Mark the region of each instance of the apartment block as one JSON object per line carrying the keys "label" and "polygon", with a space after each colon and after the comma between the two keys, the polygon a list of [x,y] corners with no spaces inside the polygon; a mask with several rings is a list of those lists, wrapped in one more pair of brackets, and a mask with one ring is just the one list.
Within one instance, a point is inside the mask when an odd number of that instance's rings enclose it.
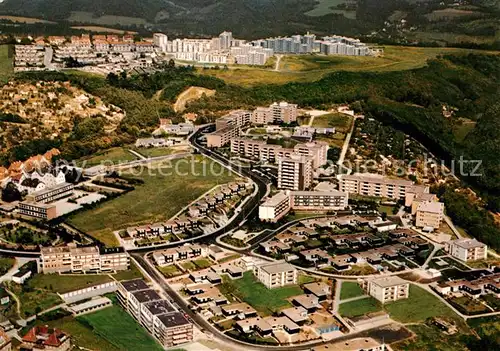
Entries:
{"label": "apartment block", "polygon": [[374,279],[363,280],[362,286],[370,295],[378,300],[382,303],[390,302],[408,298],[409,294],[409,283],[406,281],[396,276],[387,277]]}
{"label": "apartment block", "polygon": [[288,124],[297,120],[297,105],[285,102],[275,103],[270,106],[275,121],[279,121]]}
{"label": "apartment block", "polygon": [[290,200],[290,196],[286,192],[282,191],[270,198],[259,206],[259,219],[263,221],[276,222],[288,213],[291,208]]}
{"label": "apartment block", "polygon": [[291,285],[297,284],[297,270],[293,266],[288,263],[284,261],[278,261],[270,263],[266,263],[259,265],[254,268],[254,273],[258,280],[263,284],[269,289]]}
{"label": "apartment block", "polygon": [[487,245],[484,244],[475,239],[463,238],[447,242],[444,249],[454,257],[459,259],[465,262],[470,261],[486,259],[487,257]]}
{"label": "apartment block", "polygon": [[416,226],[422,228],[425,230],[433,230],[439,228],[443,219],[444,213],[444,204],[440,202],[432,201],[426,202],[421,202],[418,207],[416,213]]}
{"label": "apartment block", "polygon": [[153,290],[141,279],[134,279],[136,280],[123,281],[119,283],[117,294],[118,300],[125,310],[139,322],[152,335],[165,347],[173,347],[189,342],[193,340],[193,326],[182,313],[178,311],[166,300],[162,299],[160,295]]}
{"label": "apartment block", "polygon": [[346,192],[353,194],[357,194],[365,196],[380,197],[393,199],[397,200],[401,199],[405,199],[407,191],[413,186],[413,182],[405,180],[388,178],[377,174],[362,173],[357,173],[353,175],[340,175],[340,190]]}
{"label": "apartment block", "polygon": [[125,270],[129,268],[129,255],[121,248],[103,248],[101,249],[96,246],[86,247],[76,247],[76,245],[69,245],[60,247],[41,247],[41,259],[42,271],[45,273],[60,273],[64,272],[81,273],[93,273],[108,272],[120,270]]}
{"label": "apartment block", "polygon": [[215,147],[217,148],[222,147],[229,143],[232,139],[238,137],[240,134],[240,128],[232,127],[226,127],[215,132],[207,135],[207,147]]}
{"label": "apartment block", "polygon": [[231,140],[231,153],[238,154],[246,157],[255,158],[268,162],[277,162],[278,158],[283,157],[289,157],[294,153],[299,155],[311,157],[313,162],[312,167],[317,168],[327,163],[328,143],[320,141],[314,142],[297,144],[293,149],[284,147],[280,145],[269,144],[265,141],[246,138],[236,138]]}
{"label": "apartment block", "polygon": [[344,210],[348,205],[348,193],[337,191],[322,192],[314,191],[290,191],[291,203],[291,208],[299,210],[333,211],[338,210]]}
{"label": "apartment block", "polygon": [[155,262],[158,266],[164,266],[180,261],[182,261],[199,257],[206,257],[208,254],[208,247],[194,244],[190,244],[192,245],[187,245],[154,252],[153,254],[153,258]]}
{"label": "apartment block", "polygon": [[313,177],[313,161],[311,157],[294,154],[289,157],[278,158],[278,188],[298,191],[307,189],[311,186]]}
{"label": "apartment block", "polygon": [[258,107],[253,111],[251,121],[252,124],[261,125],[265,125],[274,123],[274,117],[273,113],[270,108],[264,107]]}
{"label": "apartment block", "polygon": [[218,130],[230,127],[233,128],[238,127],[242,127],[250,123],[252,116],[252,112],[244,110],[237,110],[232,112],[216,120],[216,130]]}

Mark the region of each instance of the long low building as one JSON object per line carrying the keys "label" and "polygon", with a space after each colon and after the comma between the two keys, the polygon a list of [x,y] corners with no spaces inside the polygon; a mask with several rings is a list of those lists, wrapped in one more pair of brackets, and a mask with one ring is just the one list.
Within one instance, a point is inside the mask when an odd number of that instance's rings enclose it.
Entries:
{"label": "long low building", "polygon": [[411,181],[399,179],[395,179],[376,174],[366,173],[358,173],[351,175],[340,175],[340,190],[346,192],[353,194],[357,194],[365,196],[388,198],[397,200],[401,199],[405,199],[407,191],[413,189],[414,183]]}
{"label": "long low building", "polygon": [[233,138],[237,138],[240,134],[240,127],[227,127],[222,129],[218,130],[213,133],[207,135],[207,147],[213,147],[217,148],[222,147],[229,143]]}
{"label": "long low building", "polygon": [[193,326],[184,316],[184,314],[176,310],[167,300],[163,299],[157,292],[153,290],[141,279],[134,279],[136,280],[123,281],[119,283],[117,294],[118,300],[125,310],[150,332],[164,347],[172,347],[187,343],[193,340]]}
{"label": "long low building", "polygon": [[65,272],[80,273],[90,273],[111,272],[119,270],[125,270],[129,269],[130,263],[129,255],[121,248],[100,248],[96,246],[84,247],[76,247],[76,245],[69,245],[58,247],[41,247],[41,263],[43,273],[61,273]]}
{"label": "long low building", "polygon": [[349,197],[348,193],[334,190],[328,191],[282,191],[267,200],[259,206],[259,219],[263,221],[276,222],[284,216],[291,210],[318,211],[333,211],[344,210],[348,205],[348,201]]}

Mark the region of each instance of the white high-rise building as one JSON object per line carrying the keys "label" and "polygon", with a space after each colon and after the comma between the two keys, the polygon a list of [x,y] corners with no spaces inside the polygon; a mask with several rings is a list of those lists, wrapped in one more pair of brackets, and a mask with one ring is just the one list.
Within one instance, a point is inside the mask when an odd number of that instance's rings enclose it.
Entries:
{"label": "white high-rise building", "polygon": [[162,33],[154,33],[153,36],[153,40],[154,46],[159,48],[162,52],[167,52],[168,36]]}
{"label": "white high-rise building", "polygon": [[225,31],[219,35],[219,40],[220,44],[219,49],[222,50],[227,50],[231,47],[233,39],[232,32],[229,32]]}
{"label": "white high-rise building", "polygon": [[282,157],[278,158],[278,188],[298,191],[299,190],[306,190],[311,186],[313,177],[313,167],[312,165],[313,161],[311,157],[293,154],[289,157]]}

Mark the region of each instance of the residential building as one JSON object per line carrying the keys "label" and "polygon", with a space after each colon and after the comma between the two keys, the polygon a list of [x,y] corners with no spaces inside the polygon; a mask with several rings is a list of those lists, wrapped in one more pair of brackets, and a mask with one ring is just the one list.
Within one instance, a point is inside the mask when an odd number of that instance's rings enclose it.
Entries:
{"label": "residential building", "polygon": [[353,175],[340,175],[340,190],[348,193],[374,197],[380,197],[398,200],[406,198],[406,192],[413,186],[413,182],[405,180],[389,178],[378,174],[362,173],[357,173]]}
{"label": "residential building", "polygon": [[278,158],[278,189],[301,190],[307,190],[312,184],[313,173],[312,158],[295,154],[287,157]]}
{"label": "residential building", "polygon": [[154,33],[153,36],[153,42],[155,47],[159,48],[161,52],[167,52],[168,36],[162,33]]}
{"label": "residential building", "polygon": [[274,116],[271,109],[267,107],[257,107],[253,112],[252,114],[251,121],[252,124],[261,125],[265,125],[274,123]]}
{"label": "residential building", "polygon": [[478,260],[482,260],[487,258],[487,245],[484,244],[475,239],[464,238],[450,241],[445,244],[445,250],[449,253],[454,257],[459,259],[465,262]]}
{"label": "residential building", "polygon": [[282,102],[278,103],[274,102],[270,107],[275,121],[282,122],[288,124],[293,123],[291,122],[296,122],[297,118],[297,104],[291,104],[287,102]]}
{"label": "residential building", "polygon": [[194,259],[198,257],[206,257],[209,252],[208,247],[199,245],[194,244],[188,245],[166,249],[167,250],[155,251],[153,254],[153,258],[156,264],[161,267],[172,264],[176,262],[187,260]]}
{"label": "residential building", "polygon": [[409,282],[406,281],[396,276],[392,276],[388,277],[378,278],[365,280],[362,282],[362,286],[368,293],[368,294],[375,298],[382,303],[390,302],[408,298],[409,294]]}
{"label": "residential building", "polygon": [[270,263],[266,263],[256,266],[254,270],[254,273],[258,280],[263,284],[269,289],[291,285],[297,284],[297,270],[293,266],[288,263],[284,261],[278,261]]}
{"label": "residential building", "polygon": [[152,335],[165,347],[173,347],[189,342],[193,340],[193,326],[186,318],[183,313],[176,310],[167,300],[163,299],[141,279],[134,279],[136,280],[123,281],[119,283],[117,295],[119,301],[126,311],[138,321]]}
{"label": "residential building", "polygon": [[474,280],[469,280],[463,279],[448,281],[437,285],[436,290],[443,295],[447,295],[457,293],[464,293],[474,298],[484,295],[491,294],[497,298],[500,298],[500,273],[495,273],[486,275]]}
{"label": "residential building", "polygon": [[292,209],[301,210],[326,211],[344,210],[348,205],[348,193],[339,191],[330,191],[326,192],[312,191],[290,191],[290,206]]}
{"label": "residential building", "polygon": [[61,330],[56,328],[50,328],[47,326],[35,326],[28,331],[22,338],[22,343],[19,349],[26,350],[39,350],[62,351],[66,351],[71,349],[71,339],[69,335]]}
{"label": "residential building", "polygon": [[76,247],[76,245],[69,245],[57,247],[41,247],[41,264],[43,273],[60,273],[64,272],[81,273],[90,273],[111,272],[119,270],[127,270],[129,267],[129,255],[121,248],[100,248],[96,246],[84,247]]}
{"label": "residential building", "polygon": [[440,202],[432,201],[427,202],[421,202],[418,206],[416,214],[416,226],[424,229],[425,230],[429,230],[431,231],[439,228],[443,219],[444,213],[444,204]]}
{"label": "residential building", "polygon": [[263,221],[276,222],[288,213],[291,208],[290,200],[290,196],[285,191],[281,191],[272,197],[267,200],[259,206],[259,219]]}
{"label": "residential building", "polygon": [[240,128],[236,127],[227,127],[218,130],[212,133],[207,135],[207,147],[212,147],[219,148],[224,146],[230,142],[232,138],[237,138],[240,134]]}

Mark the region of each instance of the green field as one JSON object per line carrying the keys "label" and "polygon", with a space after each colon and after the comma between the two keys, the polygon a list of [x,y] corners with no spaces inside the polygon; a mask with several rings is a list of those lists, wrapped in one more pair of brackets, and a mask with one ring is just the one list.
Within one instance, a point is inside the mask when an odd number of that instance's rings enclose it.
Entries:
{"label": "green field", "polygon": [[315,117],[312,126],[315,127],[330,128],[334,127],[339,131],[346,132],[350,129],[352,121],[352,117],[339,113],[332,113],[324,115]]}
{"label": "green field", "polygon": [[95,154],[90,157],[83,158],[77,161],[78,166],[86,168],[98,165],[114,165],[129,162],[137,159],[137,157],[125,149],[127,148],[116,147]]}
{"label": "green field", "polygon": [[93,333],[107,341],[119,350],[124,350],[137,351],[142,350],[146,351],[163,350],[163,348],[149,335],[145,329],[141,326],[129,315],[118,306],[113,306],[96,312],[78,317],[77,321],[92,328]]}
{"label": "green field", "polygon": [[185,206],[218,184],[223,184],[234,180],[236,177],[217,163],[201,157],[178,160],[164,164],[165,168],[157,169],[144,169],[140,172],[126,171],[121,172],[123,176],[131,176],[143,180],[144,184],[136,186],[135,190],[127,193],[113,200],[100,204],[96,208],[75,214],[69,218],[70,223],[100,240],[107,245],[116,245],[117,243],[112,231],[138,225],[168,220]]}
{"label": "green field", "polygon": [[356,282],[352,282],[344,281],[346,282],[342,282],[340,296],[340,300],[344,300],[364,295],[366,294]]}
{"label": "green field", "polygon": [[167,265],[169,266],[162,267],[158,267],[158,270],[167,278],[169,278],[177,276],[182,274],[182,271],[175,265]]}
{"label": "green field", "polygon": [[[163,156],[174,154],[180,151],[172,148],[164,147],[160,147],[158,148],[134,148],[134,152],[135,151],[148,158]],[[181,151],[179,152],[184,152],[185,151]]]}
{"label": "green field", "polygon": [[340,315],[347,317],[354,317],[363,315],[369,313],[377,312],[382,310],[382,306],[380,302],[378,302],[375,298],[371,297],[366,298],[362,299],[339,304],[339,311]]}
{"label": "green field", "polygon": [[411,284],[410,287],[409,298],[389,303],[384,306],[386,310],[394,320],[404,323],[414,323],[423,322],[430,317],[441,316],[456,318],[457,316],[451,309],[432,294],[415,285]]}
{"label": "green field", "polygon": [[13,69],[12,58],[9,57],[9,49],[8,45],[0,45],[0,83],[6,83],[10,78],[13,74]]}
{"label": "green field", "polygon": [[0,257],[0,276],[1,276],[8,272],[13,266],[15,262],[15,259],[7,257]]}
{"label": "green field", "polygon": [[226,276],[223,276],[223,283],[218,287],[224,295],[231,295],[235,296],[239,299],[248,303],[263,315],[270,315],[284,308],[291,306],[290,302],[286,300],[291,297],[303,294],[303,291],[297,286],[291,286],[272,289],[268,289],[254,277],[253,272],[245,272],[243,278],[235,280],[233,280]]}
{"label": "green field", "polygon": [[199,70],[200,74],[216,76],[231,84],[246,86],[254,86],[260,84],[284,84],[290,82],[309,82],[318,80],[327,74],[340,71],[384,72],[389,71],[409,70],[425,66],[428,59],[434,58],[439,55],[467,53],[471,52],[492,53],[492,52],[453,48],[413,47],[391,46],[383,46],[384,53],[381,57],[346,56],[296,55],[287,55],[282,58],[279,72],[269,69],[254,67],[243,67],[235,66],[228,70]]}
{"label": "green field", "polygon": [[131,259],[130,265],[130,269],[125,271],[121,271],[113,275],[113,278],[119,281],[124,280],[129,280],[139,278],[143,278],[143,276],[141,272],[138,267],[134,264],[132,260]]}

